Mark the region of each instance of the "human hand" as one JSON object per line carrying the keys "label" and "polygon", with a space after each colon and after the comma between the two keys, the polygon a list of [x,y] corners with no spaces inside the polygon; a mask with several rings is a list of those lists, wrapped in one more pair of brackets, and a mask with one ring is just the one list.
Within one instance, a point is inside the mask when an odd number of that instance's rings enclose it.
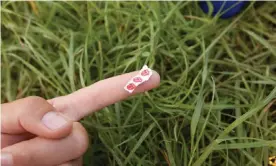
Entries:
{"label": "human hand", "polygon": [[133,72],[100,81],[90,86],[86,87],[66,96],[59,97],[48,100],[38,97],[29,97],[9,103],[1,104],[1,158],[2,166],[78,166],[82,165],[82,156],[85,152],[88,146],[88,139],[87,134],[83,126],[77,121],[86,116],[98,110],[121,100],[125,99],[131,95],[149,90],[158,86],[160,79],[158,74],[154,72],[150,79],[135,89],[134,93],[130,94],[123,89],[128,80],[134,76],[139,72]]}

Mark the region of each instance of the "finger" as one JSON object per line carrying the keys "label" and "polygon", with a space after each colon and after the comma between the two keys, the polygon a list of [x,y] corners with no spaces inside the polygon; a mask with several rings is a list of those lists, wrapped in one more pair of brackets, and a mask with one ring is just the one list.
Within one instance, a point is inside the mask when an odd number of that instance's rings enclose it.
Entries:
{"label": "finger", "polygon": [[133,77],[139,73],[137,72],[133,72],[103,80],[96,83],[90,86],[86,87],[66,96],[59,97],[49,100],[50,103],[59,111],[60,111],[70,118],[76,121],[93,112],[119,101],[125,99],[130,96],[134,94],[140,93],[154,88],[158,86],[160,81],[160,77],[157,72],[153,71],[153,74],[150,79],[146,82],[138,86],[132,94],[131,94],[124,90],[125,84]]}
{"label": "finger", "polygon": [[15,135],[5,134],[1,134],[1,149],[6,147],[17,143],[23,141],[28,140],[35,137],[35,135],[28,133],[22,133],[24,134]]}
{"label": "finger", "polygon": [[11,134],[19,134],[29,132],[33,134],[48,138],[59,138],[67,136],[71,132],[72,126],[72,121],[65,117],[59,112],[55,111],[53,107],[46,100],[42,98],[33,96],[34,97],[28,97],[23,99],[17,100],[13,102],[1,105],[2,112],[1,121],[1,127],[2,133]]}
{"label": "finger", "polygon": [[88,138],[87,134],[85,130],[80,123],[74,122],[72,131],[70,135],[62,139],[47,139],[39,137],[34,138],[30,140],[24,141],[2,149],[1,154],[3,157],[3,153],[5,158],[1,158],[1,161],[10,162],[14,166],[20,165],[21,166],[48,166],[59,165],[68,161],[78,158],[83,155],[86,150],[88,146]]}
{"label": "finger", "polygon": [[82,166],[82,157],[79,158],[68,162],[67,162],[60,165],[58,166]]}

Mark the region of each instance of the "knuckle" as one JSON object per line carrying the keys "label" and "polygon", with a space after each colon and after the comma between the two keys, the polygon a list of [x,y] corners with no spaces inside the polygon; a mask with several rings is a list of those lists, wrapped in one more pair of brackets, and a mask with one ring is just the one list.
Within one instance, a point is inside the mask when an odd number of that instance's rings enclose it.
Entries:
{"label": "knuckle", "polygon": [[[102,92],[98,90],[95,90],[93,93],[91,98],[94,102],[94,108],[92,109],[97,110],[98,110],[104,107],[105,107],[105,104],[103,103],[106,103],[105,98],[101,97],[103,95],[101,94]],[[99,81],[99,83],[100,85],[102,81]]]}
{"label": "knuckle", "polygon": [[24,107],[23,105],[25,111],[28,111],[33,113],[34,110],[38,110],[40,109],[45,110],[49,110],[47,111],[53,110],[52,104],[51,106],[48,102],[48,101],[41,97],[37,96],[30,96],[28,97],[23,100],[24,104],[23,103]]}
{"label": "knuckle", "polygon": [[20,100],[21,104],[19,116],[19,121],[22,126],[27,127],[23,125],[29,124],[30,120],[35,118],[36,117],[40,117],[47,112],[54,110],[53,106],[48,103],[48,101],[41,97],[37,96],[30,96]]}
{"label": "knuckle", "polygon": [[80,123],[76,122],[74,124],[72,136],[74,142],[75,148],[76,157],[79,157],[83,155],[86,151],[88,147],[89,143],[89,138],[87,133],[85,129]]}
{"label": "knuckle", "polygon": [[42,103],[43,104],[48,102],[43,98],[38,96],[30,96],[24,99],[26,100],[26,101],[31,104],[33,103],[37,103],[41,104]]}

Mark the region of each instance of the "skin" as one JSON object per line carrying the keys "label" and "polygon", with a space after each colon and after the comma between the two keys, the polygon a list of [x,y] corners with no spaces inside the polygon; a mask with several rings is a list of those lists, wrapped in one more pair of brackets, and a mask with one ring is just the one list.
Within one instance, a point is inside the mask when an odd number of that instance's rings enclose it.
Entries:
{"label": "skin", "polygon": [[[40,97],[34,96],[21,99],[8,103],[1,104],[2,115],[1,118],[1,158],[3,166],[3,161],[7,155],[13,161],[8,165],[19,166],[78,166],[82,165],[82,156],[85,152],[89,144],[86,130],[78,121],[82,118],[109,105],[125,99],[132,95],[147,91],[156,87],[159,85],[160,79],[159,75],[154,71],[150,79],[136,88],[134,92],[131,94],[123,89],[124,85],[134,76],[139,72],[136,71],[100,81],[94,84],[79,90],[71,94],[54,98],[49,100],[44,99]],[[44,114],[51,112],[65,120],[63,125],[56,129],[51,129],[45,126],[43,119]]]}

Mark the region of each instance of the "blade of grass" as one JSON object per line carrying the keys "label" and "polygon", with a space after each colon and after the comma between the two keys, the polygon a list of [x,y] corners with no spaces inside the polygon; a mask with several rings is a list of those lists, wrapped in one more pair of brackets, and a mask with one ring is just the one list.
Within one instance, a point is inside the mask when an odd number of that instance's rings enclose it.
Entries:
{"label": "blade of grass", "polygon": [[123,165],[124,165],[128,164],[130,159],[131,159],[135,152],[140,146],[145,139],[149,136],[149,134],[154,127],[155,127],[155,123],[152,123],[144,132],[141,136],[139,140],[137,142],[133,148],[130,152],[126,159],[125,160]]}

